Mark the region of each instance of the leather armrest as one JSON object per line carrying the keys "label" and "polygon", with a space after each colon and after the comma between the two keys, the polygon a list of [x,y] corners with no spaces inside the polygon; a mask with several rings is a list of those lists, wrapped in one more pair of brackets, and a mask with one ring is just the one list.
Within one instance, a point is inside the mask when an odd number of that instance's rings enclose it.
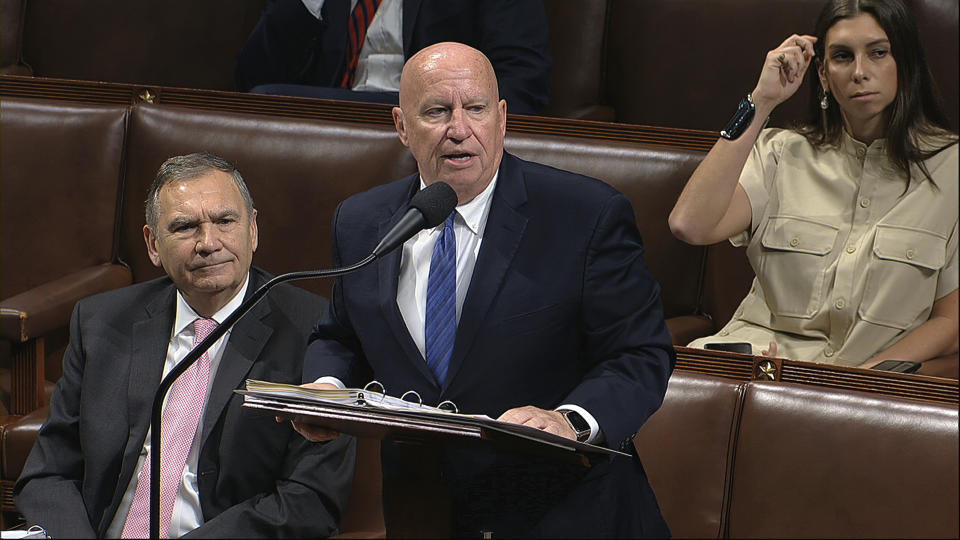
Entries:
{"label": "leather armrest", "polygon": [[49,415],[49,406],[44,406],[21,417],[7,417],[3,419],[3,424],[0,428],[0,450],[2,450],[2,478],[8,480],[16,480],[20,474],[27,458],[36,440],[38,431]]}
{"label": "leather armrest", "polygon": [[108,263],[83,269],[14,296],[0,301],[0,338],[16,343],[25,342],[32,338],[46,334],[53,330],[67,326],[73,308],[78,300],[91,295],[132,284],[132,274],[128,267],[117,264]]}
{"label": "leather armrest", "polygon": [[666,319],[666,323],[670,332],[674,346],[684,346],[695,339],[712,334],[714,332],[714,328],[712,319],[704,315],[685,315]]}

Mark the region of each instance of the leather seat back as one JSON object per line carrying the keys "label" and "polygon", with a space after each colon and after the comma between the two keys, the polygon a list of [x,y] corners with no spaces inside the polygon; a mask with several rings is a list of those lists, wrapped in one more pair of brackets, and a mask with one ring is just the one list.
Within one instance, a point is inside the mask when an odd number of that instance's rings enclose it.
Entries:
{"label": "leather seat back", "polygon": [[919,538],[956,537],[960,534],[960,498],[958,494],[958,407],[819,387],[777,382],[752,382],[747,386],[736,447],[727,536],[737,538],[806,537]]}
{"label": "leather seat back", "polygon": [[117,105],[92,105],[59,101],[4,97],[0,103],[0,139],[0,232],[0,268],[3,274],[0,284],[0,298],[7,298],[80,269],[113,261],[115,252],[114,242],[122,177],[125,127],[129,108]]}
{"label": "leather seat back", "polygon": [[[143,202],[160,164],[170,156],[205,150],[226,158],[239,168],[254,198],[261,242],[252,262],[276,274],[293,271],[330,267],[332,218],[338,204],[349,196],[413,172],[415,164],[409,152],[401,145],[393,128],[389,126],[290,119],[164,106],[141,105],[134,108],[129,132],[128,175],[120,240],[122,257],[131,265],[135,283],[161,275],[162,271],[151,264],[146,254],[142,231],[145,220]],[[329,297],[331,281],[316,280],[297,283],[305,288]]]}
{"label": "leather seat back", "polygon": [[718,538],[723,531],[726,512],[729,503],[727,494],[732,464],[731,453],[735,440],[744,384],[712,376],[675,371],[670,379],[663,405],[644,425],[635,437],[634,442],[673,538]]}

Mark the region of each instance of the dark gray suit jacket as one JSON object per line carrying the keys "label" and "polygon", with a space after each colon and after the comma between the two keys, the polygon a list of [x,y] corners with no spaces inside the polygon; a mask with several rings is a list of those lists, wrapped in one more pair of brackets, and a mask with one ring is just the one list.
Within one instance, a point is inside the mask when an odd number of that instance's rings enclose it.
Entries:
{"label": "dark gray suit jacket", "polygon": [[[175,286],[167,277],[86,298],[77,304],[72,317],[70,343],[64,357],[64,373],[51,400],[50,412],[15,488],[15,503],[30,523],[44,526],[53,537],[103,537],[133,474],[149,425],[153,396],[159,383],[175,315]],[[327,304],[324,299],[294,286],[278,285],[234,327],[218,367],[203,421],[198,473],[200,499],[205,523],[190,536],[237,537],[325,536],[335,533],[346,500],[354,469],[355,439],[345,436],[326,444],[311,444],[292,430],[289,423],[277,424],[272,416],[241,408],[242,397],[233,393],[248,378],[291,383],[300,382],[303,353],[310,326]],[[263,271],[252,269],[248,296],[269,278]]]}

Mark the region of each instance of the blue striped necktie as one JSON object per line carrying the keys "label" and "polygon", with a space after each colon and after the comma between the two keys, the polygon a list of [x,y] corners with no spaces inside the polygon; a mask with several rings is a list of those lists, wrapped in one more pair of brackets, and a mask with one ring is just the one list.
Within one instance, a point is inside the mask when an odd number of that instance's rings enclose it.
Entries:
{"label": "blue striped necktie", "polygon": [[438,384],[442,387],[446,377],[454,345],[456,332],[456,239],[453,228],[454,218],[457,212],[452,212],[445,222],[441,233],[435,244],[431,261],[428,279],[425,321],[425,347],[426,361]]}

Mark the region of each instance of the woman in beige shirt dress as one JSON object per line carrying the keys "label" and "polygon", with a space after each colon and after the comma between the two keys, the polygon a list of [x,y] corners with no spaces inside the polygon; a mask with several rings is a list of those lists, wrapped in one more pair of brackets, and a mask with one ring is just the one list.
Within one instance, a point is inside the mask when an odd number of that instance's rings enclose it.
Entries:
{"label": "woman in beige shirt dress", "polygon": [[[910,11],[900,0],[832,0],[820,14],[815,35],[793,35],[767,54],[757,85],[688,182],[668,220],[675,236],[698,246],[728,239],[736,246],[744,246],[757,278],[732,319],[717,335],[696,340],[689,346],[700,347],[709,342],[749,342],[754,352],[807,361],[869,368],[886,359],[923,361],[958,351],[958,146],[939,105]],[[762,129],[772,110],[795,93],[811,63],[818,75],[810,121],[794,130]]]}

